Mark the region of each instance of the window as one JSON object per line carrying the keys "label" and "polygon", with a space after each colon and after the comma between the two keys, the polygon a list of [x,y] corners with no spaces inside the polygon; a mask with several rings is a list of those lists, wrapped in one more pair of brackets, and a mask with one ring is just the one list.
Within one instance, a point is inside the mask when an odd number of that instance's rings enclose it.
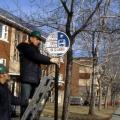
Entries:
{"label": "window", "polygon": [[7,41],[8,37],[8,26],[1,23],[0,24],[0,40]]}
{"label": "window", "polygon": [[79,73],[91,73],[92,72],[90,68],[91,67],[81,66],[79,68]]}
{"label": "window", "polygon": [[90,73],[79,73],[79,78],[82,79],[90,79]]}
{"label": "window", "polygon": [[41,43],[39,47],[41,54],[42,54],[47,56],[47,54],[45,50],[45,44],[43,43]]}
{"label": "window", "polygon": [[0,58],[0,64],[2,64],[6,66],[6,59],[2,58]]}
{"label": "window", "polygon": [[22,42],[28,42],[28,35],[27,34],[23,34],[22,38]]}
{"label": "window", "polygon": [[16,31],[15,34],[14,47],[14,56],[13,60],[18,61],[19,61],[19,53],[16,47],[17,47],[17,46],[21,41],[21,35],[19,31]]}
{"label": "window", "polygon": [[2,38],[2,26],[0,22],[0,38]]}
{"label": "window", "polygon": [[41,53],[43,53],[44,44],[42,42],[39,47]]}

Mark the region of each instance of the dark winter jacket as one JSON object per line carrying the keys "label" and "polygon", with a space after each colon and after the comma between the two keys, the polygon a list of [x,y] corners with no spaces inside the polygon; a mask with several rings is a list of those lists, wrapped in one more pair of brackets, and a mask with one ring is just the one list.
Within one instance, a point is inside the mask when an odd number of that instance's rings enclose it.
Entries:
{"label": "dark winter jacket", "polygon": [[8,88],[7,84],[0,84],[0,120],[10,120],[11,112],[11,107],[12,103],[14,105],[20,105],[20,98],[15,97],[13,96]]}
{"label": "dark winter jacket", "polygon": [[40,69],[40,64],[44,64],[47,65],[51,64],[50,59],[50,58],[41,54],[38,48],[39,47],[34,46],[36,45],[24,43],[20,43],[17,47],[20,53],[20,78],[22,83],[25,83],[34,84],[38,85],[40,81],[41,70]]}

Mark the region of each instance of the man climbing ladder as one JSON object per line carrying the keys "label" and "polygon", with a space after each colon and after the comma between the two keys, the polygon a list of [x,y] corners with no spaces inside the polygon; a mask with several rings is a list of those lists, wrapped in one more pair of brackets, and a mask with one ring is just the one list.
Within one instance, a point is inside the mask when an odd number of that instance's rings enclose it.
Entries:
{"label": "man climbing ladder", "polygon": [[21,86],[21,99],[22,103],[21,110],[21,118],[29,103],[29,98],[33,96],[35,90],[39,84],[40,82],[40,74],[41,76],[40,64],[42,64],[49,65],[53,63],[57,63],[58,61],[58,59],[54,58],[50,58],[41,54],[39,50],[39,46],[42,41],[40,32],[38,31],[33,31],[30,35],[28,43],[20,43],[17,47],[20,53],[20,72]]}

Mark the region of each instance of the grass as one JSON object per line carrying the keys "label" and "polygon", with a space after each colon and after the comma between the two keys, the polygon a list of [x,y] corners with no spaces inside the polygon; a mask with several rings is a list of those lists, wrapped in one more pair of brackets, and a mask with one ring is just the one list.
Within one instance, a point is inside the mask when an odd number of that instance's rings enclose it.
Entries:
{"label": "grass", "polygon": [[[88,115],[88,111],[89,109],[88,107],[80,106],[70,106],[69,109],[69,116],[70,120],[109,120],[112,114],[115,110],[115,108],[109,107],[109,109],[103,109],[100,111],[96,110],[98,109],[96,107],[95,114],[96,115],[90,116],[92,115]],[[54,104],[48,103],[47,104],[43,112],[43,115],[47,117],[53,117],[54,115]],[[62,112],[62,108],[60,105],[59,107],[59,117],[61,117]]]}

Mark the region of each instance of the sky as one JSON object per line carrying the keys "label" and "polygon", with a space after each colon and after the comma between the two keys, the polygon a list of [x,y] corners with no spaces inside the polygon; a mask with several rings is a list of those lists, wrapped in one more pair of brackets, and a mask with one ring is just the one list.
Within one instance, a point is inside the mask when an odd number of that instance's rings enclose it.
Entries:
{"label": "sky", "polygon": [[[47,14],[47,10],[51,10],[52,11],[58,4],[58,0],[0,0],[0,8],[2,8],[10,12],[15,15],[16,15],[21,18],[25,18],[25,17],[27,18],[33,14],[34,15],[38,13],[37,11],[39,10],[39,12],[41,15],[46,15],[41,11],[45,10]],[[86,51],[80,52],[82,51],[78,50],[73,52],[74,56],[76,56],[87,55],[87,52]],[[113,7],[112,5],[111,9],[116,11],[118,10],[115,5],[117,4],[113,4]],[[113,0],[115,1],[117,0]],[[38,8],[39,5],[39,9]]]}
{"label": "sky", "polygon": [[35,14],[39,7],[39,13],[43,14],[42,13],[43,9],[45,12],[46,8],[45,10],[46,6],[48,10],[49,7],[50,10],[54,9],[57,4],[56,0],[44,0],[46,1],[42,0],[0,0],[0,8],[2,8],[10,12],[15,15],[19,16],[20,17],[23,15],[28,17],[29,16],[32,14]]}
{"label": "sky", "polygon": [[[50,6],[48,7],[52,10],[53,9],[55,9],[56,0],[45,0],[45,2],[42,1],[44,0],[0,0],[0,8],[2,8],[19,17],[22,17],[23,13],[25,16],[30,16],[34,10],[36,13],[36,3],[40,5],[39,6],[41,10],[41,12],[44,8],[45,7]],[[85,56],[85,53],[78,50],[77,51],[73,51],[74,58],[75,57],[77,57],[84,54]],[[36,2],[33,2],[34,1]]]}
{"label": "sky", "polygon": [[[28,1],[30,0],[0,0],[0,7],[4,9],[9,10],[9,12],[12,12],[13,14],[17,12],[18,11],[20,10],[18,9],[26,10],[27,10],[28,6],[29,6],[29,2]],[[20,8],[18,8],[18,7],[19,7]]]}

